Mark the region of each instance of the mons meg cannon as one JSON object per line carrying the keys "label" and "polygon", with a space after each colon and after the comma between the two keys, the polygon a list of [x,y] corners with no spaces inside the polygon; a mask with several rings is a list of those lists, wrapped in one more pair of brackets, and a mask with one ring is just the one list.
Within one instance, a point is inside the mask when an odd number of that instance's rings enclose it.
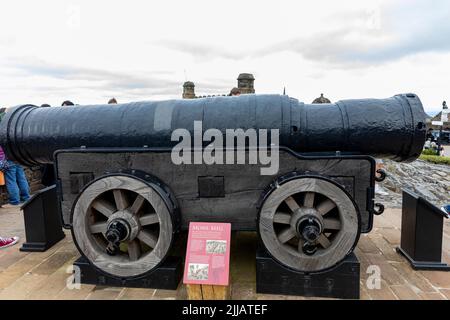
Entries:
{"label": "mons meg cannon", "polygon": [[123,104],[44,108],[26,105],[10,109],[1,123],[0,138],[8,157],[24,165],[55,163],[60,208],[65,227],[70,228],[77,247],[92,265],[106,274],[122,279],[143,277],[157,267],[168,255],[178,231],[186,229],[190,221],[229,222],[234,230],[258,231],[263,244],[274,259],[283,265],[297,271],[312,273],[327,270],[337,265],[350,254],[357,243],[360,234],[371,231],[374,214],[380,213],[382,206],[374,203],[375,158],[387,158],[399,161],[412,161],[420,155],[425,139],[425,115],[419,98],[412,93],[386,99],[346,100],[334,104],[308,105],[287,96],[271,95],[255,95]]}

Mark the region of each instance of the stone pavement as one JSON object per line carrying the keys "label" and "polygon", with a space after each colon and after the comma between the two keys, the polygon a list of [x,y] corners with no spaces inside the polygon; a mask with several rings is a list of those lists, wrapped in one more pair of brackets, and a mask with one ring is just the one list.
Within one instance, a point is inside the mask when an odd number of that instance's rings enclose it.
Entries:
{"label": "stone pavement", "polygon": [[[146,289],[116,288],[82,285],[80,289],[69,289],[66,285],[72,263],[79,256],[72,240],[68,232],[67,237],[45,253],[24,253],[19,251],[20,244],[0,251],[0,299],[186,299],[186,288],[181,283],[177,291]],[[393,250],[400,240],[401,209],[387,209],[382,216],[375,217],[375,227],[369,235],[362,235],[355,251],[361,262],[361,299],[450,299],[450,272],[424,271],[414,271],[404,259]],[[232,299],[317,299],[291,296],[266,295],[255,293],[255,259],[253,253],[256,248],[256,233],[243,232],[232,235],[231,276],[231,287]],[[23,217],[17,209],[0,209],[0,236],[20,235],[22,244],[24,240]],[[366,282],[369,275],[365,272],[370,265],[379,265],[381,272],[381,289],[367,289]],[[443,259],[450,264],[450,221],[446,221],[444,236],[444,248]]]}

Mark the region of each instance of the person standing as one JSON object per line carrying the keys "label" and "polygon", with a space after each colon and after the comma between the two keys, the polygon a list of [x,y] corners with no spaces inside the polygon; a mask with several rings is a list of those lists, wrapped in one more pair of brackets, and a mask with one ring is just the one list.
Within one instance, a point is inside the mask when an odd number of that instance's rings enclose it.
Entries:
{"label": "person standing", "polygon": [[[6,248],[11,246],[15,244],[19,241],[19,237],[15,236],[11,237],[7,237],[5,238],[0,236],[0,249]],[[0,108],[0,120],[1,122],[2,115],[5,113],[6,109],[7,108]],[[5,159],[3,150],[2,150],[0,146],[1,151],[0,156],[0,158],[3,154],[3,158],[1,159]],[[1,205],[0,207],[2,208],[5,206]],[[1,160],[0,163],[1,165]]]}
{"label": "person standing", "polygon": [[6,188],[8,193],[9,203],[3,206],[3,208],[7,208],[16,207],[30,198],[30,194],[29,187],[25,174],[24,169],[19,165],[14,162],[7,159],[2,147],[0,147],[0,170],[4,173]]}
{"label": "person standing", "polygon": [[[4,205],[3,208],[12,207],[16,207],[20,205],[20,203],[27,201],[30,197],[30,191],[29,187],[24,170],[20,165],[14,162],[7,159],[2,147],[0,145],[0,169],[4,175],[6,187],[8,195],[9,204]],[[5,114],[5,110],[1,110],[4,112],[0,112],[0,122]]]}

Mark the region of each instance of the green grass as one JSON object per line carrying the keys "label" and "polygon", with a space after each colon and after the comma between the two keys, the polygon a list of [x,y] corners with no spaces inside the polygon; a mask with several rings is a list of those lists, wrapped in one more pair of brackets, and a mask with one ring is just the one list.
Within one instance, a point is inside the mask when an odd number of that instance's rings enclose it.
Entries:
{"label": "green grass", "polygon": [[437,155],[436,151],[432,149],[426,149],[422,151],[422,155]]}
{"label": "green grass", "polygon": [[434,155],[427,155],[423,153],[422,154],[419,158],[420,159],[429,162],[433,163],[438,164],[450,165],[450,157],[446,157]]}

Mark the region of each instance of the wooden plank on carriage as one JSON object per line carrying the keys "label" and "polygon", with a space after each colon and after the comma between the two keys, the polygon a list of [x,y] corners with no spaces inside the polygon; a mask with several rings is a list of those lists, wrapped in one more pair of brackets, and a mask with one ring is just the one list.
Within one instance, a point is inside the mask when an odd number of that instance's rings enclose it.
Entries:
{"label": "wooden plank on carriage", "polygon": [[231,224],[227,223],[213,223],[191,222],[189,226],[189,231],[184,276],[183,282],[186,284],[188,299],[193,300],[223,300],[230,298],[229,281],[229,260],[230,252]]}

